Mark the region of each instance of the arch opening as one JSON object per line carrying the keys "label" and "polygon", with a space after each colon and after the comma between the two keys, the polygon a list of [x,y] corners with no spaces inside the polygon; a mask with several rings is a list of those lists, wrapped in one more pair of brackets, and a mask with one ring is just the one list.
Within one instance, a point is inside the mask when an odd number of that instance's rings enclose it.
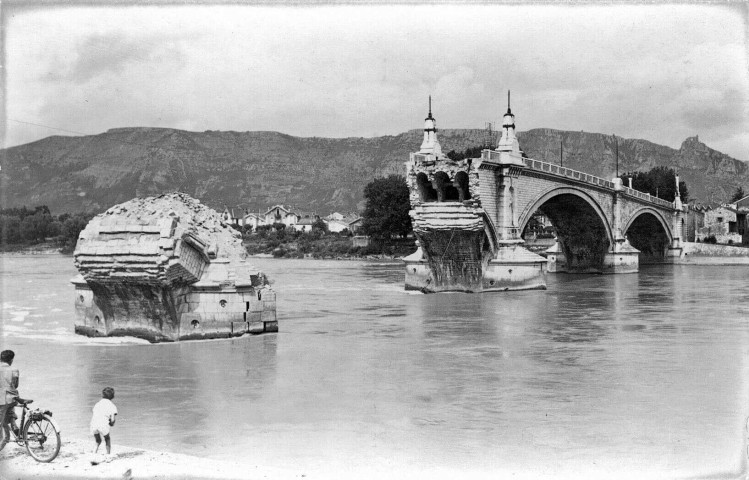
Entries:
{"label": "arch opening", "polygon": [[417,184],[419,196],[421,202],[433,202],[437,201],[437,191],[433,187],[426,174],[424,173],[419,173],[417,176]]}
{"label": "arch opening", "polygon": [[639,260],[640,264],[664,263],[670,242],[669,235],[658,218],[653,214],[649,212],[644,212],[634,218],[625,232],[624,232],[629,242],[632,246],[640,251]]}
{"label": "arch opening", "polygon": [[438,200],[440,202],[454,202],[459,201],[460,196],[458,190],[451,181],[447,173],[443,172],[437,172],[434,176],[434,183],[437,190]]}
{"label": "arch opening", "polygon": [[[605,257],[611,246],[607,225],[602,218],[600,214],[590,203],[580,196],[569,193],[561,193],[546,199],[529,217],[524,226],[524,235],[529,236],[529,228],[539,229],[538,225],[530,220],[535,215],[538,222],[538,214],[542,214],[547,225],[542,226],[540,231],[554,232],[564,257],[564,271],[575,273],[596,272],[603,271]],[[553,243],[553,240],[546,240],[546,243]]]}
{"label": "arch opening", "polygon": [[432,184],[437,193],[437,202],[445,202],[445,197],[446,187],[449,183],[449,179],[448,175],[444,172],[436,172],[433,179]]}
{"label": "arch opening", "polygon": [[456,172],[454,186],[457,188],[460,202],[471,199],[469,187],[469,180],[468,175],[465,171],[461,171],[457,173]]}

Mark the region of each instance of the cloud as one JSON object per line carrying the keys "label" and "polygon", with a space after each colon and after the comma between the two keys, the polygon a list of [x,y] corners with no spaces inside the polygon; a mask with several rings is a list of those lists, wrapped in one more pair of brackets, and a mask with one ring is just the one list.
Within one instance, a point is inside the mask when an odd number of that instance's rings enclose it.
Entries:
{"label": "cloud", "polygon": [[107,76],[123,74],[129,68],[136,68],[140,65],[152,65],[164,62],[182,62],[185,53],[173,42],[167,41],[169,37],[152,35],[140,38],[133,38],[122,31],[117,32],[97,33],[84,37],[76,47],[76,58],[71,64],[66,76],[68,80],[78,83],[84,83],[103,74]]}
{"label": "cloud", "polygon": [[[15,17],[7,24],[7,116],[93,134],[117,126],[166,126],[207,130],[277,130],[294,135],[339,137],[396,134],[422,125],[428,94],[434,96],[434,112],[441,128],[482,128],[487,121],[500,121],[505,109],[506,90],[511,89],[519,129],[545,127],[615,133],[677,146],[685,136],[699,133],[701,139],[725,139],[735,149],[747,128],[747,51],[741,10],[701,5],[610,5],[606,6],[434,5],[277,7],[188,5],[184,6],[37,9]],[[41,129],[9,124],[8,142],[12,144],[55,133]]]}

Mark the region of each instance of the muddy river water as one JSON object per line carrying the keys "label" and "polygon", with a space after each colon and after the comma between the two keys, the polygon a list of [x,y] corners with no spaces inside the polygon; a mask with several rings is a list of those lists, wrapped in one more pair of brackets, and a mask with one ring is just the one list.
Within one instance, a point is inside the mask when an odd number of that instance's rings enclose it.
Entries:
{"label": "muddy river water", "polygon": [[16,350],[22,395],[52,408],[68,437],[87,437],[90,412],[104,386],[114,386],[120,415],[112,434],[114,443],[284,468],[316,478],[354,477],[386,473],[397,478],[512,475],[516,478],[633,478],[736,477],[746,469],[745,423],[749,408],[749,271],[746,267],[650,266],[630,275],[549,275],[548,290],[507,293],[426,295],[404,291],[402,263],[384,262],[253,259],[253,263],[268,274],[278,295],[279,333],[225,340],[153,345],[130,339],[95,340],[73,335],[73,288],[69,281],[76,273],[71,257],[56,255],[5,255],[0,258],[2,347]]}

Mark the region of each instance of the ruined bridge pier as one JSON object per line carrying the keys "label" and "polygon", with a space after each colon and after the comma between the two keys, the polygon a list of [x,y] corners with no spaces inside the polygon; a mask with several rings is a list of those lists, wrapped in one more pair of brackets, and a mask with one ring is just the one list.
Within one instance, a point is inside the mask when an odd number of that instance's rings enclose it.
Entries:
{"label": "ruined bridge pier", "polygon": [[[638,271],[640,258],[663,260],[680,256],[685,220],[680,199],[668,202],[623,186],[620,178],[608,180],[553,164],[528,158],[521,153],[515,133],[514,117],[509,107],[503,121],[502,136],[496,149],[484,149],[480,158],[453,161],[442,154],[436,135],[436,123],[430,112],[425,121],[424,138],[420,151],[412,154],[406,165],[414,230],[419,244],[418,252],[406,258],[406,288],[428,292],[455,291],[477,292],[545,288],[547,272],[633,273]],[[546,252],[547,259],[525,249],[522,234],[535,212],[542,212],[557,230],[557,243]]]}

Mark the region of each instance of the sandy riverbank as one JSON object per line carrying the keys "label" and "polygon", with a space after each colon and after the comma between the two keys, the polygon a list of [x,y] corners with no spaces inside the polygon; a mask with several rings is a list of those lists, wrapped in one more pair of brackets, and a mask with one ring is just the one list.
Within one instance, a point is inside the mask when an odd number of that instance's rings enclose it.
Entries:
{"label": "sandy riverbank", "polygon": [[29,456],[24,447],[13,444],[7,445],[0,453],[0,480],[52,479],[123,479],[132,480],[155,479],[166,480],[189,479],[284,479],[301,478],[304,474],[296,474],[249,463],[239,463],[225,462],[185,455],[145,450],[113,444],[111,461],[93,466],[91,462],[90,443],[80,440],[63,441],[59,456],[52,463],[39,463]]}

